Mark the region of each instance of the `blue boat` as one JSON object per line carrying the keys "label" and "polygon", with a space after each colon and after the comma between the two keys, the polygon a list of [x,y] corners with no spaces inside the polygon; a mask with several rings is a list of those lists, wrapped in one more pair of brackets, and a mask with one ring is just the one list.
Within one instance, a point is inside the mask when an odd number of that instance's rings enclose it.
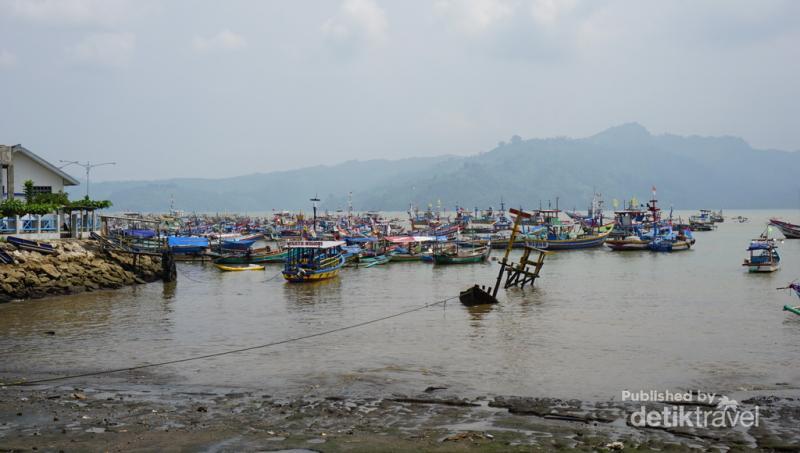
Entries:
{"label": "blue boat", "polygon": [[257,241],[254,239],[224,239],[222,242],[222,248],[230,250],[246,250],[252,247],[252,245]]}
{"label": "blue boat", "polygon": [[57,252],[53,246],[48,243],[29,240],[16,237],[10,236],[6,238],[7,242],[22,250],[33,251],[45,254],[56,254]]}
{"label": "blue boat", "polygon": [[209,246],[209,240],[204,237],[195,237],[169,236],[167,240],[169,247],[174,254],[199,254],[206,250]]}
{"label": "blue boat", "polygon": [[677,232],[674,231],[672,225],[660,226],[657,223],[653,228],[653,240],[648,244],[648,248],[652,251],[659,252],[670,252],[684,250],[689,250],[695,242],[691,229],[682,229]]}

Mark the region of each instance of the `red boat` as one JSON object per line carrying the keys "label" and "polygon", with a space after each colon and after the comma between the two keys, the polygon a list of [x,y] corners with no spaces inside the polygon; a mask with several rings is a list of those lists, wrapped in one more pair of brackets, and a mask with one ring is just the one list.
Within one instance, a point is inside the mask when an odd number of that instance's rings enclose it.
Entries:
{"label": "red boat", "polygon": [[796,225],[773,218],[771,218],[769,224],[778,228],[783,234],[787,239],[800,239],[800,225]]}

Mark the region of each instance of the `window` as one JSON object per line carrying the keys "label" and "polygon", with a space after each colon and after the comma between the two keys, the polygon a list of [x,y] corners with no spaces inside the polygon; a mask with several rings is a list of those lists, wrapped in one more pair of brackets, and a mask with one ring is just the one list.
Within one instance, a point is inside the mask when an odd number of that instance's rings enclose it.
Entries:
{"label": "window", "polygon": [[34,186],[33,189],[33,193],[34,195],[41,194],[48,194],[52,193],[52,187],[50,186]]}

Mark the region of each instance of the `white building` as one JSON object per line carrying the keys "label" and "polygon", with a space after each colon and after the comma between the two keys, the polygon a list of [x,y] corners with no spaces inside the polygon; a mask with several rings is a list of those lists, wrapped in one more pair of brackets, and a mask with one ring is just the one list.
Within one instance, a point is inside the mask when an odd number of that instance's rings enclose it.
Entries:
{"label": "white building", "polygon": [[2,199],[23,197],[24,184],[26,180],[33,180],[35,193],[56,193],[64,190],[64,186],[72,186],[79,185],[79,181],[21,145],[0,145],[0,183],[2,187]]}

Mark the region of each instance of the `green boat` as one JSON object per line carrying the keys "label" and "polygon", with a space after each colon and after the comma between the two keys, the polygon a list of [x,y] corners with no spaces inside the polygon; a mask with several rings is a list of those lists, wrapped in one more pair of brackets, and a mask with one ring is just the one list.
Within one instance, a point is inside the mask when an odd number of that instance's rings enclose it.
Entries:
{"label": "green boat", "polygon": [[390,260],[390,256],[384,255],[376,255],[378,256],[364,257],[359,257],[358,260],[357,267],[370,267],[374,266],[388,263]]}
{"label": "green boat", "polygon": [[214,260],[214,264],[246,264],[269,263],[282,263],[286,261],[287,255],[287,251],[283,250],[277,250],[264,253],[234,254],[222,256]]}
{"label": "green boat", "polygon": [[460,249],[462,250],[434,252],[433,257],[434,264],[458,264],[479,263],[487,260],[491,252],[491,247],[487,245],[466,250]]}
{"label": "green boat", "polygon": [[418,254],[395,253],[391,255],[391,262],[414,262],[423,260],[423,254]]}

